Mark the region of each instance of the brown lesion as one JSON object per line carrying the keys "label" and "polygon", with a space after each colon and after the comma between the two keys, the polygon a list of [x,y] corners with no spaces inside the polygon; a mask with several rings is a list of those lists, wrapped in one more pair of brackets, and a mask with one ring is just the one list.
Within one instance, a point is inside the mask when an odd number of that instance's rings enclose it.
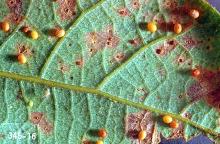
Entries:
{"label": "brown lesion", "polygon": [[184,127],[183,123],[178,122],[180,123],[179,124],[178,128],[172,129],[172,133],[170,137],[168,138],[171,139],[184,138]]}
{"label": "brown lesion", "polygon": [[125,54],[121,52],[117,53],[116,53],[114,57],[114,61],[118,62],[122,62],[125,58]]}
{"label": "brown lesion", "polygon": [[40,120],[39,126],[42,131],[46,134],[50,134],[52,132],[53,128],[53,127],[50,123],[45,120],[41,121]]}
{"label": "brown lesion", "polygon": [[8,7],[12,13],[19,14],[21,14],[22,10],[22,6],[23,2],[22,0],[7,0],[6,2]]}
{"label": "brown lesion", "polygon": [[137,47],[141,44],[142,41],[141,38],[133,38],[135,39],[128,40],[128,43],[132,45],[132,46],[136,48]]}
{"label": "brown lesion", "polygon": [[32,112],[30,117],[30,121],[34,124],[38,124],[41,120],[43,116],[43,113],[41,112]]}
{"label": "brown lesion", "polygon": [[123,17],[130,16],[130,13],[128,9],[126,8],[119,8],[117,11],[119,15]]}
{"label": "brown lesion", "polygon": [[61,61],[59,61],[58,64],[58,70],[59,70],[63,73],[69,72],[70,70],[70,66]]}
{"label": "brown lesion", "polygon": [[200,68],[201,74],[198,78],[194,79],[197,81],[188,87],[190,88],[187,89],[187,94],[191,100],[193,102],[197,101],[201,99],[205,99],[207,103],[211,106],[217,108],[215,109],[220,110],[220,71],[218,70],[210,70],[202,68]]}
{"label": "brown lesion", "polygon": [[165,56],[171,52],[171,51],[175,49],[178,44],[176,40],[169,40],[167,41],[166,41],[162,44],[158,46],[155,50],[155,53],[160,56]]}
{"label": "brown lesion", "polygon": [[52,132],[53,128],[52,124],[49,122],[48,121],[45,116],[44,113],[40,112],[32,112],[30,117],[30,121],[34,124],[38,126],[45,134],[50,134]]}
{"label": "brown lesion", "polygon": [[76,65],[81,68],[84,64],[84,61],[81,57],[79,60],[78,58],[75,62]]}
{"label": "brown lesion", "polygon": [[90,32],[85,36],[85,40],[88,48],[90,50],[88,50],[90,55],[92,55],[96,53],[96,52],[105,48],[105,47],[108,48],[115,48],[119,45],[119,41],[120,41],[119,37],[115,34],[114,33],[112,26],[107,26],[104,31],[96,32]]}
{"label": "brown lesion", "polygon": [[132,0],[132,7],[135,9],[139,9],[141,5],[140,2],[140,0]]}
{"label": "brown lesion", "polygon": [[76,0],[56,0],[56,1],[59,5],[59,7],[57,11],[58,14],[62,20],[71,20],[75,18],[76,16],[76,11],[77,7]]}
{"label": "brown lesion", "polygon": [[5,20],[8,20],[13,23],[18,24],[22,21],[24,20],[24,16],[22,15],[22,11],[23,1],[21,0],[7,0],[6,2],[9,9],[10,9],[10,13],[5,17]]}
{"label": "brown lesion", "polygon": [[162,6],[163,8],[168,9],[173,9],[177,8],[178,4],[177,0],[164,0],[164,2]]}
{"label": "brown lesion", "polygon": [[28,45],[24,44],[18,44],[17,49],[17,55],[21,54],[21,53],[27,56],[28,57],[32,56],[33,54],[33,52]]}
{"label": "brown lesion", "polygon": [[191,119],[192,115],[188,112],[185,112],[181,115],[186,118]]}
{"label": "brown lesion", "polygon": [[191,62],[193,60],[187,56],[185,52],[183,54],[177,55],[175,59],[175,63],[180,66],[182,65],[186,65],[188,67],[186,68],[190,67],[189,68],[191,67],[188,65],[187,64]]}
{"label": "brown lesion", "polygon": [[[133,143],[139,142],[138,137],[138,133],[142,130],[146,130],[147,134],[146,138],[142,141],[140,141],[140,144],[149,143],[153,142],[152,141],[153,136],[155,136],[155,124],[151,113],[147,111],[139,111],[141,112],[133,113],[132,113],[126,116],[125,121],[125,129],[126,127],[125,131],[127,135]],[[158,135],[157,134],[157,138],[160,139],[160,136]]]}

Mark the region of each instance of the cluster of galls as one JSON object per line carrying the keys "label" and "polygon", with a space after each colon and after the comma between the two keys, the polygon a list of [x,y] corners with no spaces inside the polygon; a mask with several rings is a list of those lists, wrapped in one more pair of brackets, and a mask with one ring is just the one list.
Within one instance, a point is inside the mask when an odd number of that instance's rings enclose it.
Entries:
{"label": "cluster of galls", "polygon": [[[152,22],[152,21],[148,23],[147,26],[147,30],[151,32],[152,33],[156,32],[157,30],[157,26],[156,22]],[[198,10],[194,9],[191,9],[189,12],[189,16],[193,18],[193,19],[197,19],[198,18],[200,14]],[[175,23],[173,27],[173,31],[177,34],[181,33],[183,28],[182,29],[182,25],[179,23]]]}
{"label": "cluster of galls", "polygon": [[[24,33],[30,38],[34,40],[37,40],[39,37],[39,35],[37,31],[27,26],[23,26],[21,30]],[[55,28],[51,30],[49,34],[52,36],[59,38],[62,38],[65,34],[65,30],[64,30],[60,28]],[[4,32],[9,32],[10,30],[10,23],[7,21],[2,21],[4,22],[0,22],[0,29]],[[17,59],[20,64],[25,64],[27,61],[27,59],[24,53],[20,53],[17,55]]]}

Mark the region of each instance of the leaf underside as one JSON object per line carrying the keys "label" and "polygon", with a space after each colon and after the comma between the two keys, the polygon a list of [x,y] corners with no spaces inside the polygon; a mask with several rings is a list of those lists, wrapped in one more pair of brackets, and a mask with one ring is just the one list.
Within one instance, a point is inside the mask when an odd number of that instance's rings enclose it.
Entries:
{"label": "leaf underside", "polygon": [[[95,131],[101,128],[105,128],[109,135],[104,139],[105,143],[125,144],[130,143],[138,143],[137,134],[139,130],[147,130],[147,138],[140,143],[159,143],[161,137],[170,138],[184,138],[188,140],[199,134],[204,133],[217,142],[220,131],[219,107],[220,101],[220,78],[219,61],[220,53],[219,49],[220,39],[220,14],[203,0],[103,0],[99,1],[95,0],[68,0],[64,1],[60,0],[22,0],[18,1],[6,0],[0,7],[0,19],[9,21],[11,25],[10,33],[0,32],[0,139],[0,143],[75,143],[84,143],[88,141],[95,141],[99,139]],[[168,114],[176,118],[181,125],[176,129],[171,129],[161,121],[161,115]],[[32,40],[19,29],[24,26],[28,26],[38,32],[40,36],[38,40]],[[48,31],[56,27],[61,27],[66,30],[66,35],[60,39],[50,36]],[[159,28],[154,34],[146,30],[146,22],[154,21]],[[183,27],[183,32],[175,35],[172,28],[175,21],[181,23]],[[27,63],[22,65],[17,62],[17,54],[22,51],[28,59]],[[188,15],[189,9],[199,9],[200,17],[195,20]],[[190,72],[194,68],[201,69],[201,77],[193,78]],[[31,105],[29,101],[33,101],[33,108]]]}

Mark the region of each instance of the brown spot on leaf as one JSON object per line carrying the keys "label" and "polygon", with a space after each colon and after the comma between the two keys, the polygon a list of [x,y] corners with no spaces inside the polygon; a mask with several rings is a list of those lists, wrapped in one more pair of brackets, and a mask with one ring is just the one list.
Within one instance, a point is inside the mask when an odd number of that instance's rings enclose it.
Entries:
{"label": "brown spot on leaf", "polygon": [[179,65],[183,64],[187,61],[189,61],[184,54],[180,54],[182,55],[178,55],[175,60],[175,64],[176,63]]}
{"label": "brown spot on leaf", "polygon": [[18,24],[24,20],[24,17],[21,15],[13,13],[9,13],[5,18],[5,20],[7,20],[11,22],[11,23]]}
{"label": "brown spot on leaf", "polygon": [[183,46],[188,50],[195,47],[196,46],[201,42],[199,40],[195,40],[197,39],[189,35],[185,35],[185,37],[184,35],[182,39],[183,41]]}
{"label": "brown spot on leaf", "polygon": [[75,61],[75,63],[76,65],[81,68],[83,66],[84,62],[82,58],[78,59]]}
{"label": "brown spot on leaf", "polygon": [[10,12],[6,17],[5,19],[8,20],[13,23],[18,24],[25,18],[22,16],[22,4],[23,4],[22,0],[7,0],[6,2],[8,7],[10,11]]}
{"label": "brown spot on leaf", "polygon": [[177,0],[165,0],[163,4],[163,6],[165,9],[169,9],[168,10],[177,8],[178,4]]}
{"label": "brown spot on leaf", "polygon": [[188,13],[190,9],[188,5],[184,4],[184,5],[176,7],[174,7],[170,9],[171,13],[171,14],[176,15],[183,16],[187,16],[188,18]]}
{"label": "brown spot on leaf", "polygon": [[139,97],[140,101],[144,101],[148,95],[150,93],[144,88],[137,88],[137,92],[142,96]]}
{"label": "brown spot on leaf", "polygon": [[46,134],[50,134],[52,132],[53,128],[53,126],[49,123],[47,122],[43,124],[39,124],[39,126],[44,133]]}
{"label": "brown spot on leaf", "polygon": [[44,118],[39,122],[39,126],[42,131],[46,134],[50,134],[52,132],[53,128],[52,124],[51,124]]}
{"label": "brown spot on leaf", "polygon": [[114,57],[114,59],[116,62],[120,62],[124,60],[125,56],[125,54],[120,52],[121,53],[117,53]]}
{"label": "brown spot on leaf", "polygon": [[184,57],[179,57],[178,60],[179,65],[180,64],[184,62],[185,61]]}
{"label": "brown spot on leaf", "polygon": [[147,134],[147,136],[144,140],[140,142],[140,144],[149,143],[153,142],[152,141],[152,138],[154,134],[154,126],[155,126],[151,113],[147,111],[141,111],[137,113],[132,113],[127,116],[126,116],[125,120],[126,126],[126,133],[127,135],[130,139],[132,143],[134,143],[138,142],[138,132],[142,130],[146,130]]}
{"label": "brown spot on leaf", "polygon": [[89,140],[83,140],[82,143],[85,144],[93,144],[93,142]]}
{"label": "brown spot on leaf", "polygon": [[59,7],[57,11],[59,15],[62,20],[71,20],[75,18],[76,16],[76,7],[77,3],[76,5],[76,0],[56,0],[56,1],[59,5]]}
{"label": "brown spot on leaf", "polygon": [[140,7],[140,0],[132,0],[132,8],[135,9],[139,9]]}
{"label": "brown spot on leaf", "polygon": [[172,129],[172,133],[170,137],[169,138],[171,139],[184,138],[184,125],[182,123],[178,122],[179,124],[178,128]]}
{"label": "brown spot on leaf", "polygon": [[161,56],[164,56],[168,54],[173,50],[175,50],[173,49],[177,46],[177,42],[174,40],[171,40],[167,41],[162,44],[158,46],[158,49],[157,47],[155,51],[157,52],[155,53]]}
{"label": "brown spot on leaf", "polygon": [[192,84],[187,90],[187,94],[191,99],[191,101],[196,101],[203,98],[207,101],[207,103],[216,108],[219,110],[220,108],[220,72],[219,70],[215,71],[213,71],[205,69],[200,69],[201,73],[200,77],[197,78],[195,83]]}
{"label": "brown spot on leaf", "polygon": [[148,91],[143,88],[138,88],[137,91],[142,94],[147,96],[149,93]]}
{"label": "brown spot on leaf", "polygon": [[141,39],[139,38],[134,38],[136,39],[132,39],[128,41],[129,43],[130,44],[134,47],[138,47],[141,43]]}
{"label": "brown spot on leaf", "polygon": [[11,13],[12,11],[12,13],[20,15],[22,11],[22,0],[7,0],[6,3],[7,1],[7,5],[10,10]]}
{"label": "brown spot on leaf", "polygon": [[57,62],[59,63],[58,67],[59,65],[59,70],[63,73],[69,72],[70,68],[69,65],[65,64],[64,63],[60,61],[61,62]]}
{"label": "brown spot on leaf", "polygon": [[107,47],[112,48],[118,47],[117,46],[119,42],[119,38],[117,36],[109,35],[107,37],[106,43]]}
{"label": "brown spot on leaf", "polygon": [[38,124],[41,120],[43,116],[43,113],[39,112],[32,112],[30,117],[30,121],[34,124]]}
{"label": "brown spot on leaf", "polygon": [[164,53],[164,49],[163,48],[160,48],[156,49],[156,54],[161,55],[165,54]]}
{"label": "brown spot on leaf", "polygon": [[48,122],[45,116],[42,112],[32,112],[30,117],[30,121],[34,124],[38,125],[42,131],[46,134],[50,134],[53,129],[53,128],[52,124]]}
{"label": "brown spot on leaf", "polygon": [[86,38],[86,42],[89,49],[89,53],[92,54],[93,54],[99,50],[100,50],[106,47],[109,48],[113,48],[117,47],[119,43],[119,39],[113,32],[113,28],[110,26],[108,26],[105,31],[97,32],[91,32],[87,34],[85,40]]}
{"label": "brown spot on leaf", "polygon": [[19,44],[17,47],[17,55],[22,53],[29,57],[30,56],[34,55],[33,54],[32,50],[29,48],[30,47],[24,44]]}
{"label": "brown spot on leaf", "polygon": [[191,119],[192,115],[188,112],[185,112],[181,115],[183,115],[183,117],[190,119]]}
{"label": "brown spot on leaf", "polygon": [[121,8],[117,10],[118,14],[123,17],[129,16],[130,14],[129,10],[126,8]]}
{"label": "brown spot on leaf", "polygon": [[165,32],[169,31],[173,31],[173,29],[174,23],[172,22],[165,22],[165,21],[160,19],[160,20],[157,21],[157,22],[159,29]]}

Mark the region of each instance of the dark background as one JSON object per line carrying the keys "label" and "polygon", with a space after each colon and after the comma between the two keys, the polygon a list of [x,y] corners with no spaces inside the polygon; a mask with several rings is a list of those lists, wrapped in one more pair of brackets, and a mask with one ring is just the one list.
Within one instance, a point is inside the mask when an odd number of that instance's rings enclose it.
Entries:
{"label": "dark background", "polygon": [[[186,142],[182,139],[167,140],[163,139],[165,140],[162,140],[161,144],[213,144],[213,142],[206,137],[207,136],[201,135],[199,136],[198,136],[187,142]],[[220,0],[208,0],[216,9],[220,11]]]}

